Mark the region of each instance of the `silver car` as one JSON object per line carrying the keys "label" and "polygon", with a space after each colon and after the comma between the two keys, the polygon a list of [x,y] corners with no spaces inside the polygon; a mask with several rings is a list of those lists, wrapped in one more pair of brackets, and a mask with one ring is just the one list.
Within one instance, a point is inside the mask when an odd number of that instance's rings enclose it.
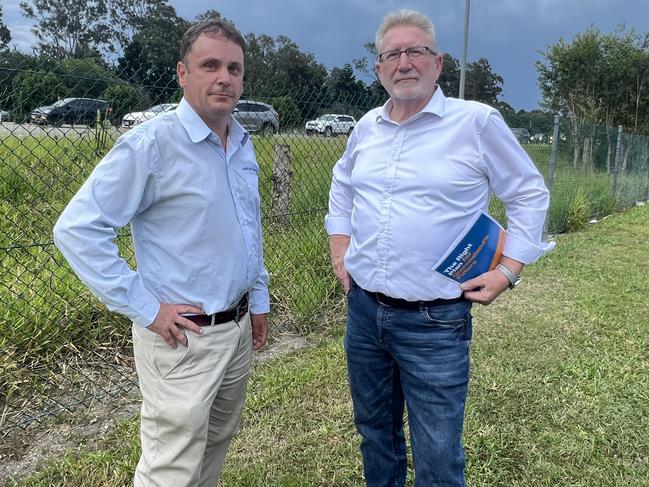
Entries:
{"label": "silver car", "polygon": [[233,113],[233,117],[249,132],[258,132],[264,135],[271,135],[279,131],[279,116],[276,110],[270,105],[265,103],[249,100],[240,100],[237,105]]}
{"label": "silver car", "polygon": [[5,122],[10,120],[10,114],[8,111],[0,109],[0,122]]}
{"label": "silver car", "polygon": [[353,116],[337,114],[325,114],[314,120],[308,121],[305,126],[305,130],[308,136],[315,133],[322,134],[326,136],[333,136],[339,134],[350,134],[356,125],[356,121]]}
{"label": "silver car", "polygon": [[161,104],[155,105],[143,111],[127,113],[122,119],[122,127],[130,128],[153,118],[161,114],[175,109],[178,105],[178,103],[167,103],[165,104]]}

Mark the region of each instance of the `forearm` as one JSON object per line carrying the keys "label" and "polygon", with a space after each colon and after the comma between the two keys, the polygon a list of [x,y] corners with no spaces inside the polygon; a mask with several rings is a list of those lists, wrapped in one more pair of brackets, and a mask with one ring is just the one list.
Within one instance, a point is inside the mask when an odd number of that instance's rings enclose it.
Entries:
{"label": "forearm", "polygon": [[334,266],[338,265],[343,266],[344,264],[344,257],[346,253],[350,243],[350,236],[346,235],[335,234],[329,236],[330,252],[331,259]]}
{"label": "forearm", "polygon": [[504,265],[511,270],[514,274],[519,275],[521,274],[524,267],[523,263],[514,259],[503,255],[501,258],[499,263]]}

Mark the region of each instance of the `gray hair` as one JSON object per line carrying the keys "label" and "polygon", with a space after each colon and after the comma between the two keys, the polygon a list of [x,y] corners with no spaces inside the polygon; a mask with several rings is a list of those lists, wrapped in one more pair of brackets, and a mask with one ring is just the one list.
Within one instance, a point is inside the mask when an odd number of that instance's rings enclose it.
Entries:
{"label": "gray hair", "polygon": [[418,11],[410,9],[402,9],[388,13],[385,17],[376,34],[375,41],[377,52],[381,52],[381,47],[385,34],[392,28],[401,25],[411,26],[421,29],[429,39],[432,48],[437,49],[436,42],[435,29],[431,20],[424,14]]}
{"label": "gray hair", "polygon": [[207,34],[216,37],[222,37],[240,46],[244,54],[246,53],[246,44],[245,40],[239,31],[231,23],[218,19],[211,19],[194,24],[185,32],[181,41],[180,52],[180,60],[187,66],[186,58],[195,42],[201,34]]}

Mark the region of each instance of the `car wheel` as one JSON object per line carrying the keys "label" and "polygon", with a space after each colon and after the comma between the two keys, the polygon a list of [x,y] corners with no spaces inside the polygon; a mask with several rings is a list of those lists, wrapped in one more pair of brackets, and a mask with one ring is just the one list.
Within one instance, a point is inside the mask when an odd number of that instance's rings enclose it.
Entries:
{"label": "car wheel", "polygon": [[261,132],[263,136],[272,136],[275,132],[275,130],[272,124],[267,124],[263,125]]}
{"label": "car wheel", "polygon": [[348,136],[352,134],[353,128],[354,127],[350,127],[347,133]]}
{"label": "car wheel", "polygon": [[325,138],[326,137],[333,137],[333,131],[331,127],[326,127],[324,131]]}

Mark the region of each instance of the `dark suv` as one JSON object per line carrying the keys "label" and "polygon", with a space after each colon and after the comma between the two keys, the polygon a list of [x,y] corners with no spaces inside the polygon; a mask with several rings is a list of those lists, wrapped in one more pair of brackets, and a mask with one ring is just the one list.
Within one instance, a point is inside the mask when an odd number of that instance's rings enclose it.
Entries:
{"label": "dark suv", "polygon": [[109,119],[112,110],[107,102],[103,100],[87,98],[67,98],[56,101],[52,106],[45,106],[37,108],[30,113],[30,118],[32,123],[59,126],[65,123],[73,125],[77,124],[92,125],[97,121],[98,111],[100,120]]}

